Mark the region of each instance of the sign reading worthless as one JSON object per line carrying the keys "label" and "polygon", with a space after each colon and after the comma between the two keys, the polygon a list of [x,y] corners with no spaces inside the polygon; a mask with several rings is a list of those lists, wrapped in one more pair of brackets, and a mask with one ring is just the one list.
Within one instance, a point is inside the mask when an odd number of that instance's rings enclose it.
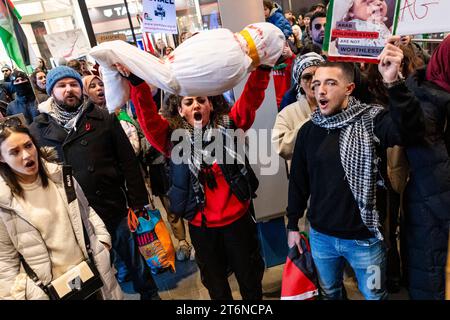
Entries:
{"label": "sign reading worthless", "polygon": [[386,39],[391,36],[395,27],[395,20],[398,10],[398,0],[368,0],[364,1],[356,0],[331,0],[329,6],[327,17],[327,23],[323,49],[324,51],[328,51],[329,60],[334,61],[343,61],[366,62],[379,63],[377,58],[382,51],[385,45]]}
{"label": "sign reading worthless", "polygon": [[411,35],[429,33],[445,32],[450,31],[450,20],[448,16],[450,12],[450,0],[401,0],[399,14],[398,28],[396,34],[403,35]]}
{"label": "sign reading worthless", "polygon": [[175,0],[143,0],[143,7],[142,28],[144,32],[152,33],[156,33],[177,34],[176,8],[175,4]]}

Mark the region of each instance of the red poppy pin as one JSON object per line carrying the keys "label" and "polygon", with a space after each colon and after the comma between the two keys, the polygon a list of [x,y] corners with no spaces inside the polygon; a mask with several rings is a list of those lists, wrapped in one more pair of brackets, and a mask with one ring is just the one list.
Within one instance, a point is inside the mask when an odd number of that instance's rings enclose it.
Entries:
{"label": "red poppy pin", "polygon": [[90,131],[91,129],[91,125],[88,121],[85,125],[85,129],[86,131]]}

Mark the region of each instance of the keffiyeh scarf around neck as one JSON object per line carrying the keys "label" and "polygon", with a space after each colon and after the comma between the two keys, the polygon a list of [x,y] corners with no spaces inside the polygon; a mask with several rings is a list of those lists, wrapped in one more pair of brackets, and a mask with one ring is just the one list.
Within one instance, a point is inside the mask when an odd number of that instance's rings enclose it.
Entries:
{"label": "keffiyeh scarf around neck", "polygon": [[383,237],[379,229],[380,223],[379,218],[379,214],[376,208],[376,191],[378,168],[377,169],[378,158],[376,154],[375,143],[380,143],[374,132],[374,126],[373,121],[376,115],[384,109],[380,106],[363,104],[354,98],[350,97],[348,108],[340,113],[329,117],[323,116],[320,112],[319,108],[312,114],[311,119],[314,124],[325,129],[341,129],[339,141],[341,161],[351,190],[360,210],[362,220],[369,230],[374,233],[377,238],[382,240]]}
{"label": "keffiyeh scarf around neck", "polygon": [[74,128],[79,117],[83,109],[83,104],[76,110],[72,112],[66,110],[57,104],[55,100],[53,99],[50,109],[48,113],[51,116],[56,120],[58,124],[59,124],[68,131],[69,131]]}
{"label": "keffiyeh scarf around neck", "polygon": [[[232,149],[228,147],[232,144],[227,144],[228,139],[233,139],[227,130],[235,128],[234,124],[227,114],[216,120],[216,126],[209,124],[203,129],[198,129],[193,127],[185,121],[183,121],[183,129],[185,129],[185,136],[187,140],[191,145],[191,157],[189,162],[189,166],[193,188],[196,195],[196,202],[200,207],[204,206],[205,200],[203,183],[200,178],[202,170],[210,170],[212,160],[216,160],[218,155],[211,154],[209,148],[205,148],[215,141],[213,137],[217,138],[213,132],[214,129],[218,131],[223,139],[223,161],[227,161],[224,159],[229,159],[240,164],[245,164],[245,160],[237,153]],[[214,179],[211,172],[209,174],[210,177],[206,176],[205,181],[212,190],[216,182],[210,179]],[[242,166],[241,173],[245,175],[247,174],[247,170],[245,166]],[[205,159],[209,159],[207,164],[205,163]]]}

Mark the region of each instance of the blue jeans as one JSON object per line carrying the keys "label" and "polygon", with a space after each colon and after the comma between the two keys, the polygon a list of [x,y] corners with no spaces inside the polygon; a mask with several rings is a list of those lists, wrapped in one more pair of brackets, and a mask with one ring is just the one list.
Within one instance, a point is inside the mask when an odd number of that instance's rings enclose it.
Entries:
{"label": "blue jeans", "polygon": [[338,238],[326,235],[310,228],[310,242],[313,259],[318,273],[319,281],[324,299],[343,299],[343,281],[344,259],[348,261],[355,273],[358,283],[358,287],[360,291],[367,300],[381,300],[387,298],[386,283],[386,250],[383,241],[376,238],[371,238],[363,240],[350,240]]}

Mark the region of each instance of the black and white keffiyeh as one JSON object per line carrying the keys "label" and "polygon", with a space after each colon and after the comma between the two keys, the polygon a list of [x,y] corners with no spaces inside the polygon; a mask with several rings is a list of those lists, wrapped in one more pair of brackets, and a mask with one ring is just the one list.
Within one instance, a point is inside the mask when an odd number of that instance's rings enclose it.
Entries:
{"label": "black and white keffiyeh", "polygon": [[56,122],[68,131],[75,127],[77,121],[79,117],[83,110],[83,103],[78,108],[73,111],[68,111],[62,107],[52,98],[52,100],[48,114],[54,118]]}
{"label": "black and white keffiyeh", "polygon": [[[235,127],[228,115],[223,115],[217,122],[214,128],[210,123],[204,128],[195,128],[193,127],[185,121],[182,122],[185,130],[185,137],[191,145],[191,158],[189,162],[189,167],[191,174],[191,179],[196,198],[197,205],[204,205],[205,201],[203,184],[200,182],[199,177],[201,171],[204,167],[205,162],[211,165],[213,161],[217,160],[217,155],[211,154],[212,148],[205,148],[216,141],[217,135],[213,134],[215,129],[222,140],[223,150],[223,164],[229,159],[233,162],[240,164],[245,164],[245,159],[241,155],[231,148],[229,147],[234,145],[228,142],[233,138],[228,130],[232,129]],[[243,175],[247,175],[247,170],[245,166],[242,166],[241,171]],[[214,140],[212,136],[216,137]]]}
{"label": "black and white keffiyeh", "polygon": [[376,191],[378,168],[377,169],[378,158],[376,154],[375,143],[380,143],[374,132],[374,125],[373,121],[376,115],[384,109],[380,106],[363,104],[354,98],[350,97],[348,108],[340,113],[329,117],[323,116],[318,108],[312,115],[311,119],[314,124],[325,129],[341,129],[339,142],[341,161],[351,190],[360,210],[362,220],[369,230],[374,233],[377,238],[384,239],[379,229],[380,223],[379,218],[379,214],[376,208]]}

